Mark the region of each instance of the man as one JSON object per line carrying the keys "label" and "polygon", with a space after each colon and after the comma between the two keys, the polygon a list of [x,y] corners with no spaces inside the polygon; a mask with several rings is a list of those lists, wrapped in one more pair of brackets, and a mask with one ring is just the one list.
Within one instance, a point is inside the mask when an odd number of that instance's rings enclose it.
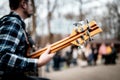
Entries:
{"label": "man", "polygon": [[0,71],[2,71],[4,72],[2,76],[2,80],[36,80],[34,79],[29,77],[24,74],[24,72],[31,71],[35,71],[37,68],[42,66],[49,62],[52,58],[53,58],[54,54],[49,54],[50,50],[50,46],[38,59],[34,59],[28,58],[26,57],[28,46],[29,48],[29,40],[26,34],[27,34],[25,30],[25,22],[24,24],[23,20],[29,17],[33,14],[33,12],[30,0],[9,0],[9,5],[11,10],[10,14],[7,15],[1,18],[0,22]]}

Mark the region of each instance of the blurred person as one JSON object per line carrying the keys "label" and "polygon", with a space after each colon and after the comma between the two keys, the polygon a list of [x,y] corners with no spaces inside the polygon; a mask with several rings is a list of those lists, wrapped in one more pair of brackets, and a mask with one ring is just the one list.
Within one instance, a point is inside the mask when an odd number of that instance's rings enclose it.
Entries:
{"label": "blurred person", "polygon": [[80,57],[79,56],[80,60],[80,66],[83,67],[87,66],[87,59],[85,55],[85,46],[82,45],[80,49],[78,49],[78,54]]}
{"label": "blurred person", "polygon": [[50,68],[53,63],[53,62],[52,58],[51,61],[49,61],[46,65],[45,70],[46,72],[50,72]]}
{"label": "blurred person", "polygon": [[49,62],[53,57],[54,56],[53,52],[52,54],[48,54],[50,53],[50,46],[48,46],[48,49],[37,59],[27,58],[26,53],[27,55],[27,50],[30,45],[29,39],[28,38],[24,21],[25,19],[30,17],[33,13],[32,5],[31,0],[9,0],[9,6],[11,10],[11,12],[7,15],[3,16],[0,20],[0,70],[3,71],[2,78],[2,80],[36,80],[39,78],[34,78],[26,75],[25,72],[30,71],[36,71],[37,68],[42,66]]}
{"label": "blurred person", "polygon": [[60,64],[61,62],[61,51],[57,51],[55,56],[53,58],[53,69],[56,71],[60,70],[61,66]]}
{"label": "blurred person", "polygon": [[87,59],[88,65],[92,65],[93,57],[91,46],[91,44],[86,44],[86,46],[84,50],[85,55]]}
{"label": "blurred person", "polygon": [[117,55],[117,51],[115,47],[115,44],[113,43],[109,44],[111,45],[112,52],[111,53],[111,64],[116,64]]}
{"label": "blurred person", "polygon": [[78,49],[75,47],[77,46],[73,47],[72,58],[72,64],[74,65],[78,65],[77,61],[78,57]]}
{"label": "blurred person", "polygon": [[65,57],[66,66],[69,68],[71,63],[72,57],[72,46],[69,46],[66,48]]}
{"label": "blurred person", "polygon": [[111,56],[112,50],[110,45],[108,43],[106,46],[106,53],[107,53],[105,57],[105,64],[111,64]]}
{"label": "blurred person", "polygon": [[101,57],[101,60],[104,60],[103,62],[105,63],[105,59],[107,52],[106,44],[104,42],[102,43],[101,44],[99,48],[98,53]]}
{"label": "blurred person", "polygon": [[98,48],[96,43],[93,43],[92,47],[92,51],[94,62],[94,64],[95,66],[98,58]]}

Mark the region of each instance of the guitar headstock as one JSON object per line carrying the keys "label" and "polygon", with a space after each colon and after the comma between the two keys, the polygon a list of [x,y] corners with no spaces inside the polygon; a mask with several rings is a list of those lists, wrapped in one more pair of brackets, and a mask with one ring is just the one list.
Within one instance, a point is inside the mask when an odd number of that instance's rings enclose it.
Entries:
{"label": "guitar headstock", "polygon": [[86,43],[87,40],[91,41],[93,36],[101,32],[102,32],[102,30],[97,24],[95,21],[92,21],[88,22],[87,20],[87,23],[83,25],[83,23],[81,26],[81,23],[75,23],[74,25],[76,26],[73,30],[70,36],[71,37],[77,37],[75,38],[77,39],[72,42],[71,43],[75,45],[79,46],[85,43]]}

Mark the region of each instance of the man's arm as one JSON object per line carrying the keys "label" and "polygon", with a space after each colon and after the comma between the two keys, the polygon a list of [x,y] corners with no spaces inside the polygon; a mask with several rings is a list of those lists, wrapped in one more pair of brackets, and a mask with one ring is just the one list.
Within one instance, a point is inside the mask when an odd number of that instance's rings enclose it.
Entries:
{"label": "man's arm", "polygon": [[18,53],[15,53],[15,51],[17,47],[17,45],[18,45],[23,34],[21,31],[20,25],[18,24],[16,23],[18,22],[12,23],[9,21],[5,23],[3,27],[2,25],[0,28],[0,65],[1,63],[4,67],[4,68],[6,67],[7,68],[21,70],[25,71],[34,70],[36,68],[37,68],[38,59],[31,59],[23,57],[20,57],[16,55]]}

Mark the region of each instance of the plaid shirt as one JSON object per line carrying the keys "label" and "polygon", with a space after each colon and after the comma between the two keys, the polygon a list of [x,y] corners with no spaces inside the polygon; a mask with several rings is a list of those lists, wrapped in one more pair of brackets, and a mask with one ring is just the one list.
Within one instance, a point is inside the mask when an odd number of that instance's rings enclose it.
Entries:
{"label": "plaid shirt", "polygon": [[26,54],[28,46],[26,40],[26,38],[24,32],[25,28],[25,24],[22,20],[16,13],[12,12],[9,15],[5,16],[1,19],[0,28],[0,69],[4,71],[16,71],[14,72],[18,71],[20,72],[31,71],[35,71],[37,68],[37,59],[31,59],[26,57]]}

